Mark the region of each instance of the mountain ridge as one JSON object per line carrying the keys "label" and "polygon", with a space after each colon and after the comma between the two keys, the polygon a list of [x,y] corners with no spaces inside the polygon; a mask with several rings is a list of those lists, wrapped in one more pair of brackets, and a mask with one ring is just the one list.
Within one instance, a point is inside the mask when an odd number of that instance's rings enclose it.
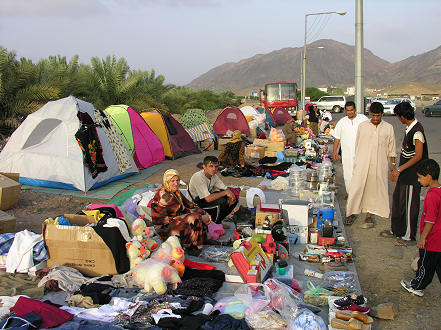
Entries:
{"label": "mountain ridge", "polygon": [[[248,58],[242,59],[237,62],[228,62],[215,67],[191,81],[186,86],[197,90],[206,89],[217,92],[228,90],[235,92],[247,90],[252,91],[263,87],[265,83],[277,81],[296,81],[300,87],[300,78],[303,47],[290,47],[272,51],[266,54],[257,54]],[[422,83],[441,84],[441,46],[421,54],[412,56],[400,61],[391,63],[375,55],[368,49],[364,48],[365,86],[371,88],[384,88],[401,83],[413,81]],[[322,39],[307,45],[306,85],[319,87],[330,86],[345,87],[354,85],[355,59],[355,46],[329,39]]]}

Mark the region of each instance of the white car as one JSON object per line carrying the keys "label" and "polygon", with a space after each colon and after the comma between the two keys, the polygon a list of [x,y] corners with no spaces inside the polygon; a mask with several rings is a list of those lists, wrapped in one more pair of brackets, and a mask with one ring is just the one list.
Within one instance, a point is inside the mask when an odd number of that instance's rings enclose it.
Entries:
{"label": "white car", "polygon": [[344,108],[346,101],[346,100],[345,96],[341,95],[338,95],[334,96],[323,96],[316,102],[312,103],[317,105],[318,109],[332,111],[337,113],[341,112]]}
{"label": "white car", "polygon": [[394,109],[396,105],[402,102],[406,102],[410,103],[414,110],[415,112],[415,106],[414,102],[407,98],[392,98],[394,99],[390,99],[383,105],[384,107],[384,114],[387,115],[394,115]]}

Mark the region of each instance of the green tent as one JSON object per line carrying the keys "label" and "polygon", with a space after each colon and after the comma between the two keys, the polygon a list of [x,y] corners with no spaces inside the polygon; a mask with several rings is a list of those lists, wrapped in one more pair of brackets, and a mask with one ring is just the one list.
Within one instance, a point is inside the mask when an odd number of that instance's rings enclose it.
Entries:
{"label": "green tent", "polygon": [[185,112],[185,114],[180,117],[178,121],[186,130],[193,128],[200,125],[204,123],[207,123],[210,127],[210,129],[212,129],[212,125],[207,117],[205,113],[202,109],[190,109]]}
{"label": "green tent", "polygon": [[111,118],[111,119],[121,135],[124,141],[128,147],[132,155],[133,155],[135,149],[131,123],[129,114],[127,110],[129,107],[126,105],[111,105],[104,110]]}

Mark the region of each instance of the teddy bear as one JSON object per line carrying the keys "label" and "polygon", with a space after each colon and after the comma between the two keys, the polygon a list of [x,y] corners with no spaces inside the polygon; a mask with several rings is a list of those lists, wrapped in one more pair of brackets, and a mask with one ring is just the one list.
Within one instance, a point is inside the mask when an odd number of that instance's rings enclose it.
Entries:
{"label": "teddy bear", "polygon": [[181,278],[185,270],[184,261],[184,251],[181,246],[178,236],[169,236],[166,241],[162,243],[158,250],[156,250],[152,257],[154,259],[168,264],[175,268],[178,272],[178,273]]}
{"label": "teddy bear", "polygon": [[147,259],[151,254],[151,251],[145,247],[142,243],[135,239],[132,240],[126,243],[127,254],[130,262],[130,269],[131,269],[137,265],[143,260]]}
{"label": "teddy bear", "polygon": [[154,291],[158,294],[163,295],[167,290],[167,283],[171,283],[174,291],[176,289],[178,284],[181,280],[177,272],[173,267],[169,265],[154,259],[149,259],[141,262],[138,266],[133,269],[132,276],[136,282],[139,286],[143,287],[146,292],[150,292]]}

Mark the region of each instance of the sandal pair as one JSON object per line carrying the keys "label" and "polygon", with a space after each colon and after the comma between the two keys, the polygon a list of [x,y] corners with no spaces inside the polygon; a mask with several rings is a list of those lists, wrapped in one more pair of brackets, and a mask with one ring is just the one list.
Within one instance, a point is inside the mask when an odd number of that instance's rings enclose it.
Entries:
{"label": "sandal pair", "polygon": [[398,238],[394,245],[399,246],[409,246],[416,245],[416,241],[412,240],[405,240],[401,238]]}
{"label": "sandal pair", "polygon": [[351,215],[346,217],[344,221],[344,225],[352,225],[355,221],[357,217],[357,216],[353,214]]}
{"label": "sandal pair", "polygon": [[391,230],[383,230],[385,231],[381,231],[379,235],[382,237],[387,238],[395,238],[395,236],[392,232]]}

